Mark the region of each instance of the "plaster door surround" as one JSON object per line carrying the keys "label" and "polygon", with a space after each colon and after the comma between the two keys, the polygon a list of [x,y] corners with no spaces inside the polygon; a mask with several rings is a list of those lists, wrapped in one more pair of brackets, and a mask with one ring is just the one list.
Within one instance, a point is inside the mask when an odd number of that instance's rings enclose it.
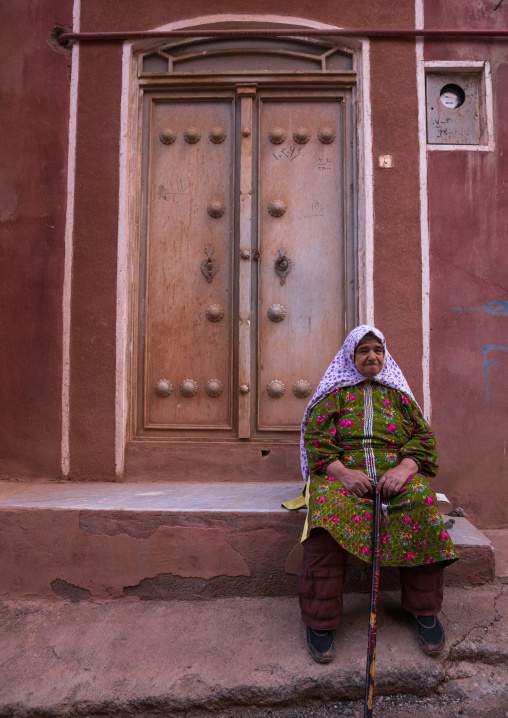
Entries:
{"label": "plaster door surround", "polygon": [[132,438],[136,441],[264,441],[297,443],[301,418],[308,400],[346,333],[357,321],[356,76],[354,52],[320,42],[267,38],[257,39],[179,42],[138,54],[139,98],[139,188],[136,213],[139,218],[132,404]]}

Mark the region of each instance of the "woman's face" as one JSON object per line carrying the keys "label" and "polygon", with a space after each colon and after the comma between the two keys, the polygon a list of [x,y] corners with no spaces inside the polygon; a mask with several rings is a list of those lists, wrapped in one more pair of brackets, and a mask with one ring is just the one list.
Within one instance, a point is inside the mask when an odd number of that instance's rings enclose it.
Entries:
{"label": "woman's face", "polygon": [[360,341],[355,350],[354,362],[356,367],[361,374],[367,378],[371,378],[377,375],[382,370],[384,363],[384,352],[382,344],[378,339],[369,338]]}

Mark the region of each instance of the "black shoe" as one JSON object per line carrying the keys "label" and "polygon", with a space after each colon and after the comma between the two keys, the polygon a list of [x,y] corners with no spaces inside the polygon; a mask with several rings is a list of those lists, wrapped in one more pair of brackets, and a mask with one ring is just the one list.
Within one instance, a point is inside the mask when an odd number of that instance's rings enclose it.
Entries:
{"label": "black shoe", "polygon": [[313,631],[315,630],[307,626],[307,647],[311,656],[316,662],[323,663],[328,663],[334,658],[335,650],[333,635],[332,630],[324,631]]}
{"label": "black shoe", "polygon": [[433,615],[430,616],[415,616],[418,630],[418,640],[424,652],[430,655],[435,655],[441,652],[445,645],[445,635],[444,630],[437,616]]}

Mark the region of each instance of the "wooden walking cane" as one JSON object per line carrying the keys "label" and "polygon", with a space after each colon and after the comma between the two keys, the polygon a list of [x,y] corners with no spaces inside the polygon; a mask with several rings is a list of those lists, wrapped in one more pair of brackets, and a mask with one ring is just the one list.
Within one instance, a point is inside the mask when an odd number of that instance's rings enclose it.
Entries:
{"label": "wooden walking cane", "polygon": [[372,485],[374,490],[374,522],[373,545],[372,581],[368,637],[365,695],[364,704],[364,718],[372,718],[373,714],[373,699],[376,645],[377,633],[377,618],[379,585],[380,569],[379,565],[380,543],[380,527],[381,501],[381,494],[376,492],[377,484],[377,480],[374,480]]}

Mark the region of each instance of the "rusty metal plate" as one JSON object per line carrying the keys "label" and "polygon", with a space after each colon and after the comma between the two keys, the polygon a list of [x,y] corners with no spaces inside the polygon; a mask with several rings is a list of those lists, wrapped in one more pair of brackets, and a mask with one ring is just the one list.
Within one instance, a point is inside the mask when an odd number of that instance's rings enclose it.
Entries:
{"label": "rusty metal plate", "polygon": [[481,89],[482,81],[482,76],[479,72],[465,74],[461,72],[449,73],[429,72],[426,77],[427,95],[427,136],[429,144],[469,144],[473,145],[482,143],[482,105],[483,101]]}

